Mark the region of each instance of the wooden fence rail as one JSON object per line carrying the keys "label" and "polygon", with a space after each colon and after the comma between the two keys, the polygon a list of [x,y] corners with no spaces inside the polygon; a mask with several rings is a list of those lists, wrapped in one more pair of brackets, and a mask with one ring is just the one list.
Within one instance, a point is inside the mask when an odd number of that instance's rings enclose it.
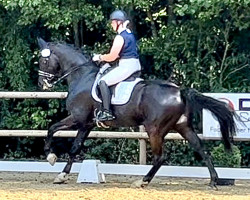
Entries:
{"label": "wooden fence rail", "polygon": [[0,98],[9,99],[17,99],[15,98],[21,99],[19,98],[23,99],[27,98],[34,99],[65,99],[67,97],[68,93],[66,92],[0,92]]}
{"label": "wooden fence rail", "polygon": [[[98,131],[91,131],[89,137],[90,138],[100,138],[119,139],[123,139],[121,138],[130,139],[139,139],[140,150],[139,153],[139,160],[140,164],[146,164],[146,144],[148,137],[146,132],[118,132]],[[47,133],[47,130],[0,130],[0,136],[3,137],[46,137]],[[59,131],[55,133],[54,137],[75,137],[77,132],[78,131]],[[170,140],[182,140],[183,138],[177,133],[169,133],[165,138],[165,139]]]}
{"label": "wooden fence rail", "polygon": [[[146,142],[148,138],[147,133],[140,126],[140,132],[118,132],[96,131],[92,131],[89,136],[89,138],[120,138],[135,139],[139,139],[140,147],[140,164],[146,164]],[[23,99],[27,98],[34,99],[65,99],[69,93],[66,92],[0,92],[0,98],[9,99],[18,99],[22,98]],[[0,137],[46,137],[47,133],[47,130],[0,130]],[[76,137],[76,131],[57,131],[54,136],[57,137]],[[183,138],[177,133],[169,133],[164,139],[177,140],[182,140]],[[217,138],[204,138],[202,134],[197,135],[203,140],[220,140]],[[240,141],[249,141],[249,139],[243,138],[237,138],[236,136],[235,140]]]}

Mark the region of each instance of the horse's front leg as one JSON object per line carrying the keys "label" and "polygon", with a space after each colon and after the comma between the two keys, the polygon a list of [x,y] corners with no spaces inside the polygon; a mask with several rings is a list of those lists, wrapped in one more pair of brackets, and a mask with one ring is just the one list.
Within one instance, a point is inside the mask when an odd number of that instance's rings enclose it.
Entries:
{"label": "horse's front leg", "polygon": [[66,118],[62,120],[61,121],[54,124],[48,129],[48,133],[46,138],[45,140],[45,144],[44,148],[45,154],[47,157],[47,159],[51,165],[54,165],[56,161],[57,157],[56,156],[52,151],[51,146],[52,140],[54,133],[60,130],[68,130],[72,128],[72,127],[77,124],[74,121],[72,116],[71,115]]}
{"label": "horse's front leg", "polygon": [[80,152],[81,148],[82,147],[84,142],[88,136],[90,132],[91,128],[86,129],[86,128],[81,127],[78,131],[77,135],[73,143],[73,145],[69,153],[69,158],[66,165],[61,173],[55,178],[54,183],[58,184],[63,183],[65,183],[68,179],[68,175],[70,172],[72,165],[77,154]]}

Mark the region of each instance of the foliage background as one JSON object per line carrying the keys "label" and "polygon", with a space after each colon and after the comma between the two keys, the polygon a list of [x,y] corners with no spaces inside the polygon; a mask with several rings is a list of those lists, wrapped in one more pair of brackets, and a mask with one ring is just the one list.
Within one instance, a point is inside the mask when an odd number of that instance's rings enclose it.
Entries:
{"label": "foliage background", "polygon": [[[96,0],[0,0],[0,91],[37,91],[38,48],[36,38],[41,37],[48,41],[65,41],[83,49],[88,54],[95,52],[103,53],[108,51],[114,34],[108,24],[109,15],[116,8],[124,9],[128,14],[131,20],[131,27],[136,36],[140,50],[140,59],[143,66],[143,77],[147,79],[169,79],[184,87],[193,87],[202,92],[248,92],[249,88],[250,18],[250,0],[136,0],[110,0],[104,1]],[[66,116],[65,102],[61,100],[40,100],[0,99],[0,129],[48,129],[49,125]],[[104,140],[98,139],[87,141],[81,155],[90,158],[94,157],[106,162],[138,163],[138,140]],[[0,156],[5,159],[28,158],[43,158],[43,140],[38,138],[1,138],[0,145]],[[167,141],[166,146],[170,164],[200,165],[199,159],[184,141]],[[241,151],[242,157],[241,166],[250,166],[250,142],[242,142],[237,144]],[[57,151],[61,153],[63,159],[73,139],[67,139],[57,138],[55,142]],[[206,149],[210,150],[219,142],[206,142]],[[65,91],[66,87],[62,84],[55,89],[58,91]]]}

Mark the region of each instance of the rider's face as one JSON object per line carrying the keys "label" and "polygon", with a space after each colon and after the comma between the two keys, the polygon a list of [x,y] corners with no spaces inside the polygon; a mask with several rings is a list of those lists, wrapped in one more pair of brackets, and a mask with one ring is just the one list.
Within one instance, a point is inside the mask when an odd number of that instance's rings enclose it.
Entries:
{"label": "rider's face", "polygon": [[112,20],[111,23],[111,25],[114,31],[118,30],[117,29],[117,25],[118,26],[117,20]]}

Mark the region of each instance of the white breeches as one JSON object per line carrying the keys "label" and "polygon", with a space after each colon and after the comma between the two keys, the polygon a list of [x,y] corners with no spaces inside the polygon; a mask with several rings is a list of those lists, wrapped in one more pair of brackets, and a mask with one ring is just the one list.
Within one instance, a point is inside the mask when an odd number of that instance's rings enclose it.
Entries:
{"label": "white breeches", "polygon": [[102,80],[105,81],[108,86],[111,86],[116,84],[126,79],[134,73],[141,70],[141,67],[139,59],[131,58],[129,59],[120,59],[119,62],[119,66],[118,66],[109,72],[100,79],[99,82]]}

